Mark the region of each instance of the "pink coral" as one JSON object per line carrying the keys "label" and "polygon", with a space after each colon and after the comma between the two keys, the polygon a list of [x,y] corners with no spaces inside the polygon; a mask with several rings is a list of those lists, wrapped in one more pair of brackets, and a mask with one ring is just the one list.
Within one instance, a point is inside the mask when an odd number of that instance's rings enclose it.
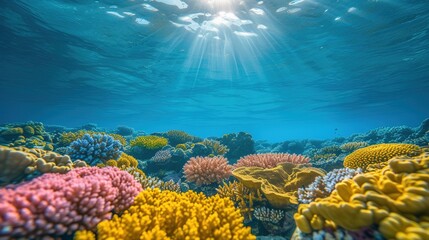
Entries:
{"label": "pink coral", "polygon": [[115,168],[105,167],[107,168],[87,167],[72,170],[65,174],[45,174],[29,182],[7,188],[0,189],[0,237],[17,238],[40,238],[44,236],[56,237],[71,233],[79,229],[93,229],[100,221],[111,218],[112,212],[120,212],[128,208],[133,202],[134,197],[142,190],[141,185],[128,173]]}
{"label": "pink coral", "polygon": [[244,167],[255,167],[268,168],[272,168],[276,166],[281,163],[287,162],[297,164],[303,164],[309,162],[310,158],[302,155],[283,153],[266,153],[262,154],[254,154],[245,156],[239,159],[233,168]]}
{"label": "pink coral", "polygon": [[184,168],[184,172],[187,182],[195,182],[196,185],[207,185],[212,183],[219,182],[230,177],[231,176],[232,166],[228,164],[227,159],[221,156],[214,157],[193,157],[185,164]]}

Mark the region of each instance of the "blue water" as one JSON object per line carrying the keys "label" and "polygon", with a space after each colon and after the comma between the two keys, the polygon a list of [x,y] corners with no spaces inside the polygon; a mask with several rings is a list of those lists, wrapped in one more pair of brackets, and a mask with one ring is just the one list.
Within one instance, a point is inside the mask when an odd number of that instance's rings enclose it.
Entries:
{"label": "blue water", "polygon": [[72,127],[92,122],[106,128],[126,125],[149,132],[180,129],[202,137],[238,131],[249,131],[255,138],[275,141],[300,138],[327,138],[361,132],[377,127],[400,125],[416,126],[429,115],[429,5],[427,0],[297,0],[293,1],[279,0],[262,1],[184,0],[129,1],[111,0],[90,1],[68,0],[17,0],[0,2],[0,122],[42,121],[46,124],[58,124]]}

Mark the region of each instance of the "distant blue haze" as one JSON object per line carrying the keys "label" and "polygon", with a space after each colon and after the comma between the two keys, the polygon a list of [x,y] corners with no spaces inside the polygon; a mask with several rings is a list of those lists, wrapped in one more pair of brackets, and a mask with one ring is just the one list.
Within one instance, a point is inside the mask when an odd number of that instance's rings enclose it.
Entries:
{"label": "distant blue haze", "polygon": [[401,125],[418,126],[429,114],[429,5],[427,0],[365,0],[360,1],[308,0],[278,0],[256,1],[244,0],[242,4],[234,0],[224,2],[192,0],[121,1],[117,0],[82,1],[74,0],[16,0],[0,2],[0,123],[34,121],[73,127],[92,122],[104,127],[114,128],[120,124],[150,132],[180,129],[198,136],[220,136],[225,133],[243,131],[251,133],[256,139],[279,140],[344,136],[369,130],[373,128]]}

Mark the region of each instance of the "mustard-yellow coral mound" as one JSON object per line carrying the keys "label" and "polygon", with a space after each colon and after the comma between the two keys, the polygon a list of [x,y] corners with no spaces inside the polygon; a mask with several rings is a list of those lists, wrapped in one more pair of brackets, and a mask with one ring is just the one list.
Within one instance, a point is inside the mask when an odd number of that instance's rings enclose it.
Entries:
{"label": "mustard-yellow coral mound", "polygon": [[377,227],[386,239],[429,239],[429,154],[426,153],[416,157],[396,157],[390,160],[387,166],[377,171],[361,174],[337,184],[336,189],[329,197],[317,200],[309,204],[301,204],[294,218],[299,229],[303,232],[308,233],[328,227],[340,227],[350,230],[355,230],[367,227]]}
{"label": "mustard-yellow coral mound", "polygon": [[[250,240],[257,238],[250,233],[250,228],[243,225],[243,218],[240,214],[239,210],[235,208],[233,202],[227,198],[222,198],[217,195],[211,197],[207,197],[201,193],[198,194],[192,191],[184,193],[179,193],[168,191],[161,191],[158,189],[148,189],[143,191],[136,197],[133,205],[120,216],[116,215],[110,220],[101,221],[97,226],[97,239],[114,239],[118,240],[125,239],[129,240],[138,239],[212,239],[226,240],[228,239],[241,240]],[[82,234],[77,236],[87,237],[89,234]]]}
{"label": "mustard-yellow coral mound", "polygon": [[291,204],[298,204],[298,197],[297,192],[300,187],[309,185],[319,176],[323,176],[327,173],[324,170],[307,166],[306,164],[295,164],[286,162],[278,165],[273,168],[266,169],[258,167],[239,167],[232,172],[233,176],[237,178],[242,184],[252,190],[261,190],[264,195],[272,206],[278,208],[286,208]]}
{"label": "mustard-yellow coral mound", "polygon": [[166,138],[152,135],[147,135],[149,136],[140,136],[132,140],[131,139],[130,145],[133,147],[137,146],[145,149],[156,150],[154,149],[159,149],[167,145],[168,144],[168,140]]}
{"label": "mustard-yellow coral mound", "polygon": [[417,155],[421,153],[421,149],[416,145],[410,144],[392,143],[387,144],[377,144],[362,148],[357,150],[345,157],[343,165],[348,168],[360,168],[365,169],[370,164],[379,163],[387,161],[392,158],[396,156],[406,155],[413,156]]}

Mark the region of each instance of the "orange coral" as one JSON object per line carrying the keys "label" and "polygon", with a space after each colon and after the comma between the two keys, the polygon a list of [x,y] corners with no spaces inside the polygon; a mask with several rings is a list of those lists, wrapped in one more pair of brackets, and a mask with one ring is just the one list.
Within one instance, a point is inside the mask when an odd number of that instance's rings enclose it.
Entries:
{"label": "orange coral", "polygon": [[184,173],[187,181],[196,183],[196,185],[207,185],[216,182],[220,182],[225,179],[229,178],[231,174],[232,166],[228,164],[227,159],[221,156],[211,157],[193,157],[185,164],[184,168]]}

